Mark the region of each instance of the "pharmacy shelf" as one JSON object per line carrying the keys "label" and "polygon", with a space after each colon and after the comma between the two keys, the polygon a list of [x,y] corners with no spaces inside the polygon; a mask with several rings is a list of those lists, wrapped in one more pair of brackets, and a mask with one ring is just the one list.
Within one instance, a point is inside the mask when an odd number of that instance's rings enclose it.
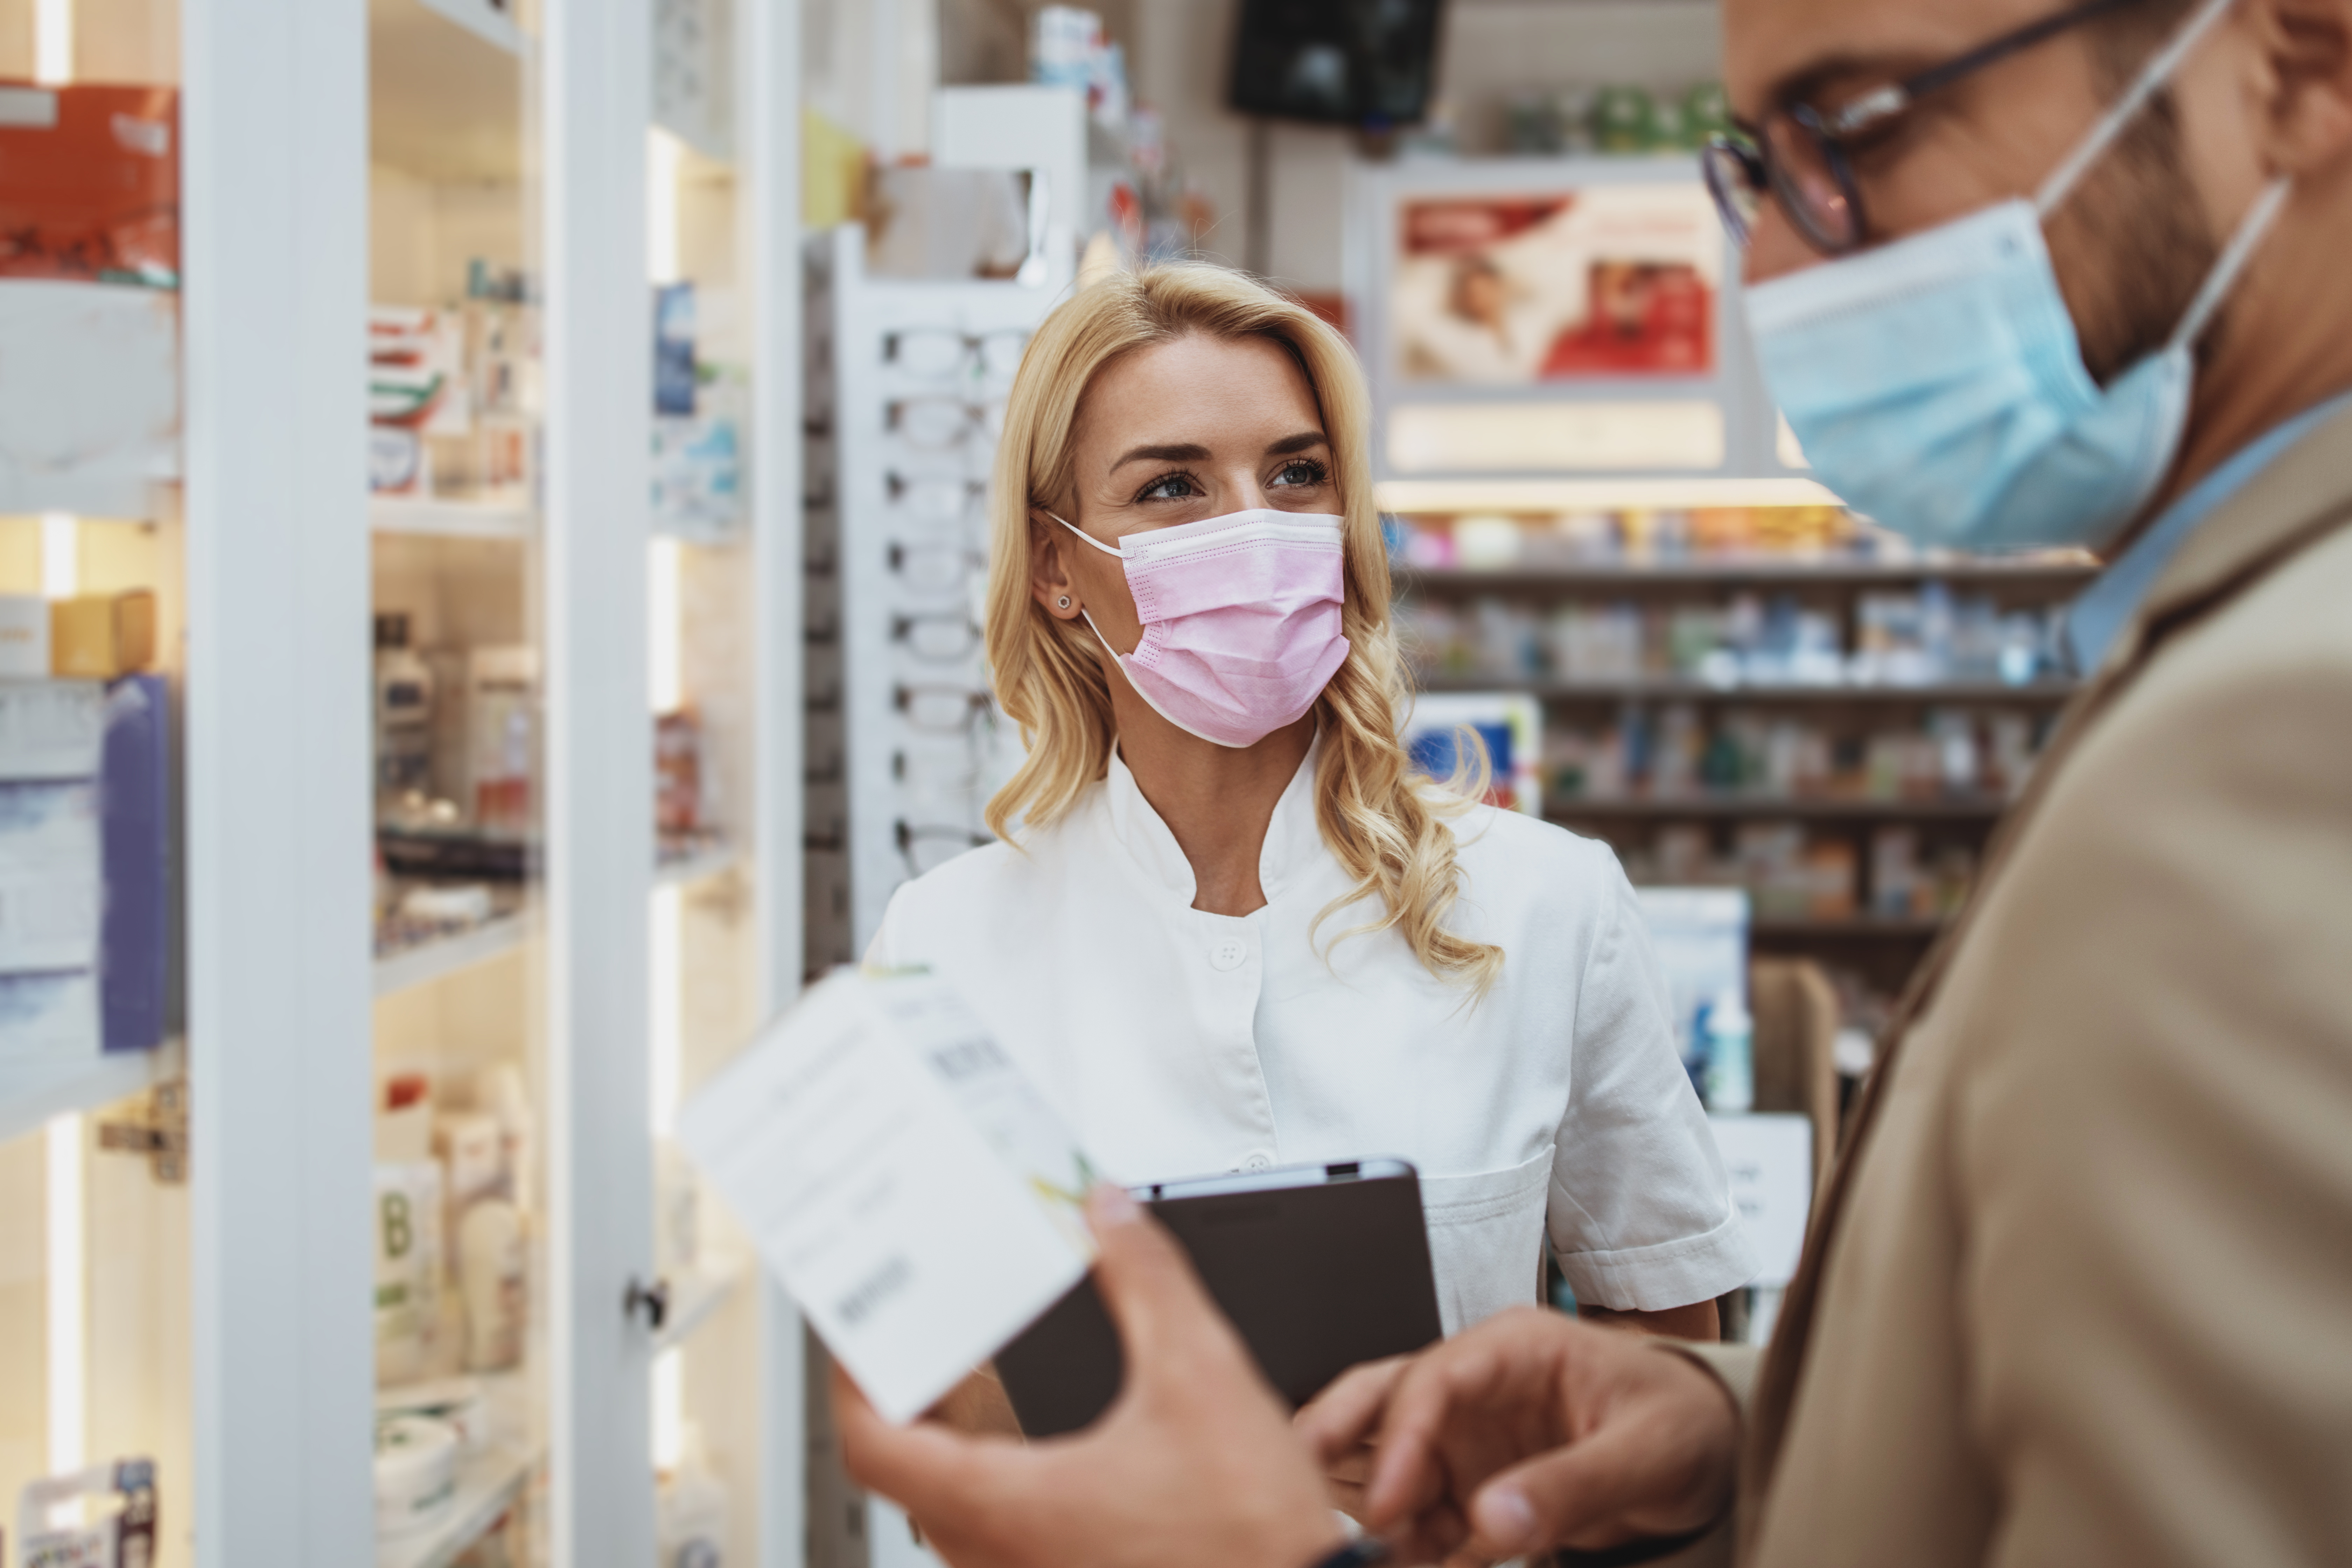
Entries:
{"label": "pharmacy shelf", "polygon": [[441,1524],[378,1542],[375,1568],[446,1568],[496,1525],[520,1500],[538,1459],[514,1447],[495,1445],[460,1463],[457,1479],[457,1492]]}
{"label": "pharmacy shelf", "polygon": [[138,1093],[184,1070],[184,1048],[176,1038],[155,1050],[115,1053],[79,1062],[35,1067],[9,1064],[0,1067],[0,1142],[37,1131],[54,1117],[92,1110]]}
{"label": "pharmacy shelf", "polygon": [[1556,795],[1544,804],[1547,817],[1568,821],[1768,819],[1977,822],[1996,819],[2011,804],[2006,796],[1988,793],[1916,799],[1782,797],[1747,795],[1704,795],[1678,798],[1631,797],[1601,799]]}
{"label": "pharmacy shelf", "polygon": [[375,960],[373,970],[373,994],[378,997],[434,982],[508,953],[520,946],[530,931],[530,917],[518,913],[500,917],[467,930]]}
{"label": "pharmacy shelf", "polygon": [[402,496],[374,496],[370,499],[371,527],[374,532],[458,538],[527,541],[536,533],[535,515],[530,507],[515,503],[463,501]]}
{"label": "pharmacy shelf", "polygon": [[1821,704],[1860,703],[1892,706],[2024,704],[2051,707],[2066,701],[2077,689],[2074,680],[2042,681],[2015,686],[1996,682],[1949,682],[1928,685],[1813,685],[1748,684],[1718,686],[1696,680],[1663,678],[1598,680],[1475,675],[1432,674],[1415,677],[1419,689],[1432,692],[1518,692],[1553,700],[1684,700],[1696,702],[1753,702]]}
{"label": "pharmacy shelf", "polygon": [[1509,591],[1586,591],[1619,594],[1651,588],[1752,586],[1781,588],[1905,585],[1932,581],[1972,587],[2070,591],[2086,585],[2098,569],[2085,560],[2072,558],[1881,561],[1831,558],[1726,558],[1651,563],[1569,563],[1475,568],[1395,567],[1394,577],[1398,588],[1445,594]]}
{"label": "pharmacy shelf", "polygon": [[521,37],[511,20],[483,0],[369,0],[370,161],[437,183],[513,183],[520,177],[524,110]]}
{"label": "pharmacy shelf", "polygon": [[1896,918],[1865,915],[1842,918],[1788,917],[1758,917],[1750,921],[1750,937],[1759,940],[1806,940],[1839,939],[1915,942],[1931,939],[1941,931],[1947,922],[1942,918]]}
{"label": "pharmacy shelf", "polygon": [[723,844],[656,866],[655,879],[657,886],[683,886],[711,878],[733,868],[744,859],[743,850],[738,846]]}
{"label": "pharmacy shelf", "polygon": [[748,1265],[742,1258],[699,1264],[671,1280],[671,1292],[663,1325],[656,1336],[656,1350],[666,1350],[684,1342],[707,1321],[748,1272]]}

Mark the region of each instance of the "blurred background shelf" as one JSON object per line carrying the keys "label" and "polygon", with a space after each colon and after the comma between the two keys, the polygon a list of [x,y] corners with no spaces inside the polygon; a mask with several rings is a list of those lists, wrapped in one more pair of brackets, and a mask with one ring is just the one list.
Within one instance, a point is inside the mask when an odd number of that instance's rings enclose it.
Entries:
{"label": "blurred background shelf", "polygon": [[1921,942],[1935,937],[1948,922],[1942,917],[1885,917],[1867,915],[1848,917],[1757,916],[1750,925],[1750,935],[1758,941],[1811,941],[1827,939],[1908,942]]}
{"label": "blurred background shelf", "polygon": [[118,1052],[71,1064],[28,1067],[11,1064],[0,1068],[0,1142],[33,1131],[54,1117],[90,1110],[141,1092],[184,1070],[184,1044],[175,1037],[153,1051]]}
{"label": "blurred background shelf", "polygon": [[382,1542],[376,1552],[376,1568],[447,1568],[484,1536],[520,1500],[536,1460],[530,1455],[510,1447],[494,1446],[459,1463],[456,1496],[442,1524]]}
{"label": "blurred background shelf", "polygon": [[537,531],[535,515],[531,508],[519,503],[451,500],[420,497],[376,496],[370,499],[370,525],[376,533],[471,539],[530,540]]}
{"label": "blurred background shelf", "polygon": [[470,929],[425,942],[375,960],[373,967],[373,994],[378,997],[430,983],[505,954],[521,944],[530,928],[529,916],[520,913],[495,919]]}
{"label": "blurred background shelf", "polygon": [[655,1340],[656,1352],[683,1342],[708,1321],[746,1275],[750,1265],[740,1258],[702,1262],[674,1278],[664,1322]]}
{"label": "blurred background shelf", "polygon": [[1644,678],[1608,680],[1475,675],[1434,674],[1416,677],[1417,687],[1430,692],[1519,692],[1550,700],[1674,700],[1696,702],[1848,703],[1906,705],[2018,703],[2060,705],[2073,696],[2078,684],[2071,680],[2042,680],[2018,686],[1994,682],[1950,682],[1925,685],[1712,685],[1702,681],[1670,678]]}
{"label": "blurred background shelf", "polygon": [[744,851],[734,844],[718,844],[676,858],[657,862],[655,878],[657,886],[666,887],[684,886],[716,876],[733,868],[744,860]]}
{"label": "blurred background shelf", "polygon": [[1925,799],[1868,799],[1731,795],[1598,799],[1555,795],[1545,803],[1544,815],[1554,820],[1614,821],[1790,819],[1880,821],[1982,821],[1997,818],[2011,802],[2002,795],[1976,794]]}
{"label": "blurred background shelf", "polygon": [[1956,586],[2011,590],[2042,589],[2055,595],[2077,592],[2095,576],[2095,567],[2077,561],[1920,560],[1899,562],[1790,557],[1682,561],[1643,563],[1590,563],[1482,568],[1397,566],[1393,573],[1399,590],[1452,594],[1519,590],[1549,592],[1587,591],[1617,594],[1647,590],[1752,586],[1780,589],[1860,588],[1938,582]]}

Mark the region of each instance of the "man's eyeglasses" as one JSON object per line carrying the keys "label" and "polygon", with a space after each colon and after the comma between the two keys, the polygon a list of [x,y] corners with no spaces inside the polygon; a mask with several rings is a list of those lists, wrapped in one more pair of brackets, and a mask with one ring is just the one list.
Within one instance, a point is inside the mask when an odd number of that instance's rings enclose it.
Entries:
{"label": "man's eyeglasses", "polygon": [[1881,130],[1925,98],[2001,60],[2137,0],[2088,0],[1992,40],[1950,61],[1864,94],[1842,109],[1825,111],[1800,102],[1772,109],[1759,126],[1734,121],[1739,135],[1713,137],[1702,153],[1702,170],[1726,227],[1738,244],[1747,245],[1766,195],[1773,197],[1808,244],[1828,257],[1852,253],[1870,240],[1871,230],[1853,168],[1852,143],[1866,132]]}

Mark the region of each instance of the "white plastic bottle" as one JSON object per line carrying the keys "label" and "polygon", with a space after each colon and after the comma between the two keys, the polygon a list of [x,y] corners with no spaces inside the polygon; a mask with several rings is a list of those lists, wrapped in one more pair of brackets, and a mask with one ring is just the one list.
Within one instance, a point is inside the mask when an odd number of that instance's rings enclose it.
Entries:
{"label": "white plastic bottle", "polygon": [[467,1208],[459,1226],[460,1274],[467,1327],[466,1368],[476,1373],[503,1370],[520,1362],[528,1316],[527,1255],[524,1222],[519,1208],[500,1198],[480,1198]]}
{"label": "white plastic bottle", "polygon": [[1738,992],[1728,990],[1718,995],[1706,1011],[1704,1024],[1706,1046],[1706,1097],[1708,1109],[1716,1113],[1746,1113],[1753,1108],[1754,1082],[1752,1047],[1753,1021]]}
{"label": "white plastic bottle", "polygon": [[678,1468],[658,1477],[656,1497],[656,1563],[659,1568],[723,1568],[729,1525],[730,1500],[726,1484],[709,1468],[698,1430],[688,1422]]}

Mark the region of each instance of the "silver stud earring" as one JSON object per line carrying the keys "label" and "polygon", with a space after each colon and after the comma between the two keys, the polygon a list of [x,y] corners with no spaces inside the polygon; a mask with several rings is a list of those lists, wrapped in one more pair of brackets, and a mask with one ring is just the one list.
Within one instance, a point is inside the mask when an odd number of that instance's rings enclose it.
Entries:
{"label": "silver stud earring", "polygon": [[1058,597],[1057,604],[1059,608],[1066,610],[1070,607],[1071,601],[1069,596],[1066,595]]}

